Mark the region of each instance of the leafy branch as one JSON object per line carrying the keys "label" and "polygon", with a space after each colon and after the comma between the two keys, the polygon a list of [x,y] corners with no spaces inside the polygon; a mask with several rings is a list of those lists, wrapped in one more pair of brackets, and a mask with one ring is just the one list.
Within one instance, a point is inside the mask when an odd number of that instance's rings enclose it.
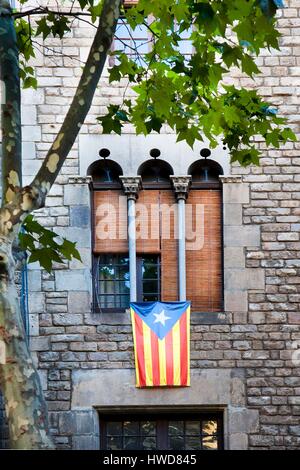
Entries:
{"label": "leafy branch", "polygon": [[61,237],[53,231],[45,228],[34,219],[33,215],[28,215],[23,224],[23,230],[19,234],[19,247],[23,250],[30,253],[28,261],[30,263],[38,262],[47,272],[51,272],[54,262],[63,263],[67,260],[70,261],[74,259],[81,261],[81,257],[79,252],[76,247],[76,243]]}

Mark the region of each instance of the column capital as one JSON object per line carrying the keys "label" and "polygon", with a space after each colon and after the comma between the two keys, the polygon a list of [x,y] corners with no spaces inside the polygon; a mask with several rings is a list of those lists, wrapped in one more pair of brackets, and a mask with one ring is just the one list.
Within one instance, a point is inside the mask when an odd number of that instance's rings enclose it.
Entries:
{"label": "column capital", "polygon": [[122,185],[123,190],[128,199],[132,199],[136,201],[137,200],[139,191],[142,189],[142,181],[141,176],[120,176],[120,180]]}
{"label": "column capital", "polygon": [[190,175],[186,175],[184,176],[170,176],[171,181],[172,183],[173,189],[175,193],[177,201],[181,199],[185,200],[187,199],[191,184],[192,179]]}

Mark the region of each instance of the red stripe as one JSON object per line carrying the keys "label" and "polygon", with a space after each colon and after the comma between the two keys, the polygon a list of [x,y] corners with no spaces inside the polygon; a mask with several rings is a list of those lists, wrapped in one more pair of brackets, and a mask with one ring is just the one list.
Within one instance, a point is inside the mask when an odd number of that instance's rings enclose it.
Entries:
{"label": "red stripe", "polygon": [[174,385],[173,372],[174,365],[173,362],[173,338],[172,329],[171,329],[165,338],[166,359],[166,373],[167,385],[170,386]]}
{"label": "red stripe", "polygon": [[135,321],[136,346],[137,352],[137,357],[139,374],[140,384],[141,387],[145,387],[146,385],[145,360],[144,348],[143,327],[143,323],[140,317],[135,313],[134,315]]}
{"label": "red stripe", "polygon": [[181,369],[181,384],[182,386],[187,385],[188,377],[188,354],[187,327],[187,316],[185,311],[184,313],[180,318],[180,345],[181,351],[180,355],[181,359],[180,361]]}
{"label": "red stripe", "polygon": [[152,370],[153,382],[153,386],[159,386],[160,384],[160,376],[159,357],[158,336],[151,330],[151,343],[152,363]]}

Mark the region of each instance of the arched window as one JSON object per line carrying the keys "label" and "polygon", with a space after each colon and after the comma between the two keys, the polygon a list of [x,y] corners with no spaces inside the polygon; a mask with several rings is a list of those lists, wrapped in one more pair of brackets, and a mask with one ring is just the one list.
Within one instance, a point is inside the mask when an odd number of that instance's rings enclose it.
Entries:
{"label": "arched window", "polygon": [[142,176],[143,185],[150,186],[153,184],[167,185],[165,186],[170,187],[170,176],[174,174],[173,170],[170,164],[163,160],[157,159],[151,159],[146,161],[140,166],[138,170],[138,175]]}
{"label": "arched window", "polygon": [[94,293],[94,311],[121,311],[129,306],[129,275],[127,229],[127,202],[121,187],[120,177],[123,173],[121,166],[116,162],[108,158],[110,154],[109,150],[103,148],[99,153],[102,158],[92,163],[86,172],[92,177],[93,236],[93,271]]}
{"label": "arched window", "polygon": [[157,292],[157,296],[158,300],[167,301],[176,301],[178,297],[178,285],[177,276],[170,276],[170,271],[177,273],[177,242],[175,238],[176,229],[174,229],[174,224],[176,217],[176,202],[171,185],[170,176],[174,174],[173,169],[169,163],[159,158],[160,152],[158,149],[152,149],[150,153],[152,159],[146,160],[138,169],[138,174],[141,176],[143,189],[140,191],[138,200],[136,205],[137,239],[137,254],[138,258],[146,259],[148,258],[152,260],[152,274],[148,271],[144,270],[141,272],[140,289],[144,296],[139,296],[139,300],[145,300],[153,298],[153,294]]}
{"label": "arched window", "polygon": [[223,174],[223,170],[219,163],[209,158],[203,158],[194,162],[189,168],[188,172],[192,177],[192,186],[186,204],[187,221],[186,226],[187,235],[186,250],[187,290],[187,297],[192,303],[192,310],[200,312],[207,312],[222,311],[223,305],[222,246],[222,194],[219,176]]}
{"label": "arched window", "polygon": [[110,159],[104,158],[106,159],[96,161],[91,164],[87,170],[87,174],[92,177],[92,180],[94,187],[98,187],[102,188],[114,185],[120,186],[120,182],[119,177],[123,175],[123,171],[119,164],[114,161]]}
{"label": "arched window", "polygon": [[219,178],[220,175],[223,175],[223,170],[219,163],[211,159],[204,158],[196,161],[190,166],[188,170],[188,174],[192,176],[192,183],[194,187],[200,185],[203,187],[211,188],[215,187],[219,187],[220,183]]}

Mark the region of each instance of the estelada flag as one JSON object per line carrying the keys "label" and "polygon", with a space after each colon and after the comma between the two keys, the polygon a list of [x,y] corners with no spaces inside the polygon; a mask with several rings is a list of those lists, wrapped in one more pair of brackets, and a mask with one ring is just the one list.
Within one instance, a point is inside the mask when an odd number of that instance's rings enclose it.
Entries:
{"label": "estelada flag", "polygon": [[130,303],[134,343],[136,378],[136,387],[185,386],[190,386],[190,302],[148,302],[144,303]]}

